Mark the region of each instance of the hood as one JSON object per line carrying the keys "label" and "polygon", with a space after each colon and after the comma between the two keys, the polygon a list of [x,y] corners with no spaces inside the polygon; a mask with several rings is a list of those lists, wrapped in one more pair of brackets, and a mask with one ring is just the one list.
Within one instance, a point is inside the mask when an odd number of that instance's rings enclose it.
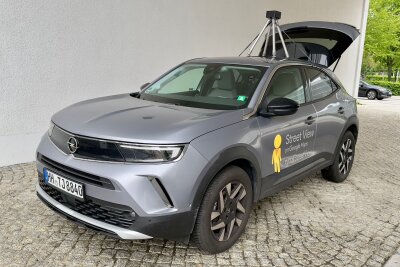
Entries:
{"label": "hood", "polygon": [[[303,22],[287,24],[280,26],[290,58],[307,60],[328,67],[332,65],[335,61],[339,59],[346,50],[359,35],[359,31],[354,27],[350,25],[342,23],[317,21],[306,21],[308,22]],[[284,51],[279,41],[277,43],[277,57],[285,57]],[[272,47],[270,42],[266,49],[268,57],[272,55]],[[277,36],[276,40],[281,40]]]}
{"label": "hood", "polygon": [[93,99],[81,102],[68,107],[60,111],[53,116],[52,120],[56,125],[69,132],[79,135],[109,140],[113,140],[126,142],[149,143],[166,144],[187,143],[199,136],[219,128],[241,121],[243,114],[243,110],[236,110],[220,111],[177,106],[142,100],[132,97],[128,94]]}
{"label": "hood", "polygon": [[370,85],[369,88],[376,89],[380,90],[381,91],[385,91],[383,92],[390,90],[388,89],[387,88],[375,85]]}

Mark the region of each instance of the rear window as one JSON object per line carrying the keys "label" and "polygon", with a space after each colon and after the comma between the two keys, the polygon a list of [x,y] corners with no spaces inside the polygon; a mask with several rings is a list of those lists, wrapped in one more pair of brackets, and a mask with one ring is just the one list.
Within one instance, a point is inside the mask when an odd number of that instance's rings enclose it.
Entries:
{"label": "rear window", "polygon": [[308,78],[310,82],[310,93],[311,101],[314,101],[325,97],[332,93],[336,88],[336,86],[333,82],[329,76],[317,69],[307,68],[306,70]]}

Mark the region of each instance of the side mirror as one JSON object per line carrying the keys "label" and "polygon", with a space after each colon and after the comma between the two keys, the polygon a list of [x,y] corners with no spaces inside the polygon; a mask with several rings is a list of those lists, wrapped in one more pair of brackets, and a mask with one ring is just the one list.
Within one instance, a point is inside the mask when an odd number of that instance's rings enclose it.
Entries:
{"label": "side mirror", "polygon": [[140,90],[142,90],[147,87],[150,83],[148,82],[140,86]]}
{"label": "side mirror", "polygon": [[278,116],[282,116],[294,114],[298,110],[299,106],[298,102],[295,101],[287,98],[275,98],[268,104],[266,108],[262,108],[259,112],[259,115],[265,117]]}

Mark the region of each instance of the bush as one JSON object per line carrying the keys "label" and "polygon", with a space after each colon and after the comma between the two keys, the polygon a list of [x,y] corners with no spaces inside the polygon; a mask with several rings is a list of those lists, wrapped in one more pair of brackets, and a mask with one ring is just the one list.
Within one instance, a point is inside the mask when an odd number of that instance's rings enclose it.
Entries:
{"label": "bush", "polygon": [[370,81],[387,81],[387,76],[381,75],[366,75],[366,79]]}
{"label": "bush", "polygon": [[400,82],[396,83],[397,82],[379,81],[375,80],[369,80],[370,83],[375,85],[384,87],[392,91],[393,95],[395,95],[400,96]]}

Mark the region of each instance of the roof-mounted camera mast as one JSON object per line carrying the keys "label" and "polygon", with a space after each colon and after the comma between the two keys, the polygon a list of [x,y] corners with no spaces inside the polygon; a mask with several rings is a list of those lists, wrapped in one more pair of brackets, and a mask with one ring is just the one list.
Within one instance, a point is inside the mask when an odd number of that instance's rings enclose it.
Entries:
{"label": "roof-mounted camera mast", "polygon": [[276,58],[276,32],[278,33],[281,43],[285,53],[286,58],[289,58],[289,56],[286,45],[283,38],[282,33],[279,26],[279,22],[278,22],[281,17],[281,13],[282,12],[273,10],[274,11],[267,11],[266,14],[267,22],[264,26],[261,31],[257,36],[255,40],[253,41],[248,53],[247,56],[251,56],[252,51],[263,34],[266,32],[265,39],[265,45],[261,48],[260,55],[264,55],[266,51],[271,34],[272,36],[272,58]]}

